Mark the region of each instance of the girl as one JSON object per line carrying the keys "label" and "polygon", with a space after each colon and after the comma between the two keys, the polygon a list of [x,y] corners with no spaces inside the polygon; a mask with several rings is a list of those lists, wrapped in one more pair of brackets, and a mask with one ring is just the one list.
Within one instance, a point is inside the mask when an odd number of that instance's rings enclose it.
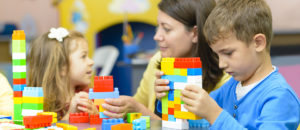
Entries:
{"label": "girl", "polygon": [[57,28],[59,29],[52,28],[50,31],[35,40],[31,45],[29,57],[29,73],[28,86],[42,86],[44,91],[44,111],[48,111],[57,112],[59,120],[67,120],[69,116],[69,113],[73,113],[81,111],[86,112],[90,114],[94,114],[98,113],[96,106],[88,98],[88,93],[84,91],[88,89],[88,85],[91,81],[93,60],[88,57],[88,44],[83,35],[77,32],[69,32],[63,28]]}
{"label": "girl", "polygon": [[[149,115],[153,118],[160,119],[161,114],[156,112],[155,110],[156,97],[161,98],[169,88],[159,86],[162,84],[168,84],[168,81],[159,79],[155,80],[164,74],[159,71],[160,62],[162,57],[200,57],[203,64],[203,86],[207,91],[211,91],[219,87],[228,80],[230,76],[227,74],[223,75],[223,71],[218,66],[218,61],[215,53],[209,48],[202,32],[202,29],[207,17],[215,5],[214,0],[162,0],[159,4],[159,11],[157,19],[158,23],[157,31],[154,38],[158,43],[160,50],[150,61],[138,88],[137,92],[134,97],[122,96],[118,99],[107,99],[103,107],[108,110],[103,113],[111,117],[122,117],[127,112],[139,112],[145,115]],[[156,89],[156,92],[153,90]]]}

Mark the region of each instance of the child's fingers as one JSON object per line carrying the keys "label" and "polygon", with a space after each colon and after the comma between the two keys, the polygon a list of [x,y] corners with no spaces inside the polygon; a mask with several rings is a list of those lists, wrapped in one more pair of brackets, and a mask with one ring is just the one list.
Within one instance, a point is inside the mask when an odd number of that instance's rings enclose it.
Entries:
{"label": "child's fingers", "polygon": [[82,106],[78,106],[77,109],[83,112],[90,113],[91,113],[90,109],[87,108]]}
{"label": "child's fingers", "polygon": [[87,98],[88,99],[89,98],[89,94],[86,92],[82,91],[76,94],[76,95],[80,97],[81,98]]}
{"label": "child's fingers", "polygon": [[181,99],[184,103],[185,104],[192,107],[196,104],[195,100],[194,100],[190,98],[184,97],[186,96],[181,96]]}
{"label": "child's fingers", "polygon": [[165,96],[166,96],[166,93],[164,93],[170,89],[168,86],[155,86],[155,90],[156,98],[160,99]]}
{"label": "child's fingers", "polygon": [[115,113],[107,111],[104,111],[103,114],[111,118],[123,118],[125,114],[123,113]]}
{"label": "child's fingers", "polygon": [[156,79],[155,82],[155,86],[167,86],[169,84],[169,80],[165,79]]}
{"label": "child's fingers", "polygon": [[187,85],[185,88],[185,90],[190,91],[197,93],[201,92],[200,91],[201,88],[202,90],[202,88],[196,85]]}
{"label": "child's fingers", "polygon": [[113,106],[109,104],[103,103],[102,106],[103,108],[111,112],[118,113],[123,113],[125,110],[126,109],[122,106],[118,107],[120,106]]}
{"label": "child's fingers", "polygon": [[159,79],[160,79],[162,75],[163,75],[165,74],[161,71],[157,71],[155,74],[156,78]]}
{"label": "child's fingers", "polygon": [[186,104],[184,104],[184,107],[190,112],[195,113],[194,109],[195,108]]}
{"label": "child's fingers", "polygon": [[124,101],[120,98],[107,98],[109,99],[105,99],[105,102],[108,104],[115,106],[122,106],[126,105],[126,101]]}
{"label": "child's fingers", "polygon": [[185,89],[181,91],[182,97],[187,98],[194,100],[199,96],[201,96],[199,94],[192,91],[189,91]]}

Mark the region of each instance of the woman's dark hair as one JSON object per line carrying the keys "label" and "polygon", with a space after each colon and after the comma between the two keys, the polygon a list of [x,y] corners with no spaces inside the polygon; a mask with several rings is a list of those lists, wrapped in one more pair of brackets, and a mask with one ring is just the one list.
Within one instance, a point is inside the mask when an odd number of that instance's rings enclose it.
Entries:
{"label": "woman's dark hair", "polygon": [[[202,64],[202,68],[203,72],[202,74],[203,84],[203,88],[208,92],[212,91],[223,75],[223,71],[219,68],[218,63],[218,58],[216,54],[212,50],[209,46],[204,36],[203,31],[203,27],[208,16],[216,4],[214,0],[162,0],[158,5],[159,9],[184,25],[189,32],[195,26],[197,26],[198,39],[198,43],[193,48],[192,53],[194,57],[200,57]],[[159,66],[160,69],[160,63]]]}

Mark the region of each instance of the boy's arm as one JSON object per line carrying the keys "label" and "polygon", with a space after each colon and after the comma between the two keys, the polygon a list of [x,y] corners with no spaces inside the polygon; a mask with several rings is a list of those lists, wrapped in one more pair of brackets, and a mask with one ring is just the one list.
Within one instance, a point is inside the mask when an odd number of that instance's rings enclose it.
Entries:
{"label": "boy's arm", "polygon": [[[249,120],[255,120],[255,126],[257,126],[253,129],[262,129],[267,130],[271,129],[274,130],[297,129],[299,122],[300,113],[299,104],[298,100],[293,96],[289,90],[283,88],[279,88],[283,90],[276,90],[269,92],[265,97],[267,98],[260,100],[263,102],[260,102],[261,106],[261,113],[259,117],[254,119],[252,116],[254,115],[249,115]],[[226,129],[237,130],[246,129],[246,128],[234,119],[229,113],[224,110],[222,112],[215,121],[212,125],[210,129],[214,130],[221,129]]]}

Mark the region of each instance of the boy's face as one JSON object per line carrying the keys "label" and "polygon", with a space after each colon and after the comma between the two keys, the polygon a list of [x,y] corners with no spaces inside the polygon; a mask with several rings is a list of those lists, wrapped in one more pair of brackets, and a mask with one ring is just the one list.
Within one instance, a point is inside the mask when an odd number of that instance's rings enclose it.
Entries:
{"label": "boy's face", "polygon": [[[94,61],[88,57],[88,46],[87,42],[83,39],[77,39],[72,42],[78,42],[76,43],[71,43],[74,45],[71,45],[70,64],[70,75],[71,85],[75,87],[79,85],[82,86],[87,86],[91,81],[92,71],[92,67],[94,63]],[[73,51],[72,49],[73,47]]]}
{"label": "boy's face", "polygon": [[231,35],[231,36],[225,39],[218,40],[217,42],[211,45],[210,46],[214,52],[218,54],[219,58],[219,67],[229,74],[233,76],[235,80],[241,81],[245,81],[249,80],[256,70],[259,63],[256,51],[254,42],[252,42],[248,45],[245,43],[239,40],[233,35]]}

